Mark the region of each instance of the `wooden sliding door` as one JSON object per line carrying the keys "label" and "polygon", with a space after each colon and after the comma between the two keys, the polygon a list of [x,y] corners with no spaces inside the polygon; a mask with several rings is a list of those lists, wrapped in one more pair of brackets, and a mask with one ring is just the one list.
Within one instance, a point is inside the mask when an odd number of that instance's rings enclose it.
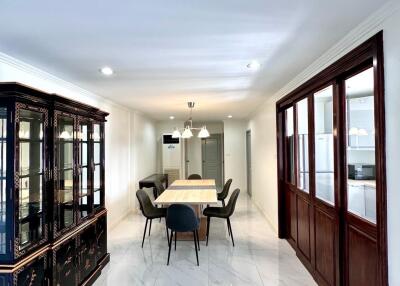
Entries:
{"label": "wooden sliding door", "polygon": [[277,103],[278,188],[279,208],[279,234],[281,238],[286,238],[295,250],[299,258],[311,273],[319,285],[340,286],[371,285],[385,286],[387,282],[385,151],[382,33],[379,33]]}

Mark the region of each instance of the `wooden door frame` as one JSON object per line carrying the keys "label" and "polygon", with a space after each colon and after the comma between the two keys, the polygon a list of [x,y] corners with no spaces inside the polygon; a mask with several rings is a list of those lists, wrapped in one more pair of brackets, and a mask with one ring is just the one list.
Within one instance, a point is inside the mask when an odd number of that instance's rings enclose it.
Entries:
{"label": "wooden door frame", "polygon": [[[296,89],[285,96],[276,103],[277,156],[278,208],[279,238],[289,238],[286,227],[285,198],[285,180],[286,170],[284,153],[284,135],[285,121],[284,110],[293,105],[293,103],[313,93],[319,89],[355,68],[369,62],[373,67],[374,71],[375,121],[376,131],[375,135],[376,149],[376,179],[377,220],[376,224],[377,232],[378,258],[378,282],[380,286],[388,285],[388,266],[387,243],[387,207],[386,174],[385,118],[384,81],[383,32],[382,31],[377,34],[319,73]],[[343,170],[335,178],[335,184],[339,182],[339,192],[343,192],[343,188],[340,184],[343,180]],[[344,148],[338,148],[334,151],[339,152],[340,161],[343,159]],[[338,206],[343,214],[344,202],[338,201]],[[341,119],[334,118],[334,121]],[[340,221],[344,220],[341,216]]]}

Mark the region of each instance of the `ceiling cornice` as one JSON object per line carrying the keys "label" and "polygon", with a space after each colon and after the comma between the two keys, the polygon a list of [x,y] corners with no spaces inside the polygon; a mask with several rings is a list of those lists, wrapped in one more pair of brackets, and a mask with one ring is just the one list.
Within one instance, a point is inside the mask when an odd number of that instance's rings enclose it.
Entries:
{"label": "ceiling cornice", "polygon": [[[58,85],[61,88],[63,88],[75,93],[92,98],[100,102],[103,102],[107,104],[117,108],[122,109],[128,112],[135,112],[136,110],[131,109],[125,106],[119,104],[113,101],[91,92],[76,85],[60,78],[40,69],[22,61],[8,55],[0,52],[0,63],[8,65],[18,70],[33,76],[50,82],[50,83]],[[47,90],[45,92],[54,93],[54,90]],[[68,95],[62,94],[58,94],[62,96],[66,96]],[[73,99],[78,101],[80,99]],[[23,84],[25,82],[20,82]]]}
{"label": "ceiling cornice", "polygon": [[354,48],[363,43],[382,29],[382,23],[397,11],[400,9],[400,4],[396,1],[391,1],[384,5],[359,25],[351,31],[341,40],[327,51],[288,83],[271,97],[265,100],[264,104],[262,104],[255,110],[249,114],[248,118],[251,118],[259,112],[267,104],[274,103],[298,87],[329,66],[349,52]]}

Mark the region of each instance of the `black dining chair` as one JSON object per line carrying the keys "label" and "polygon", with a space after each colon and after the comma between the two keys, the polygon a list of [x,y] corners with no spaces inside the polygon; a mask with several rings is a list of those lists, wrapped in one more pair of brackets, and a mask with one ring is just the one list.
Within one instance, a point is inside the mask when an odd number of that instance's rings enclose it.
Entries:
{"label": "black dining chair", "polygon": [[[148,195],[144,190],[140,189],[136,193],[137,198],[139,202],[142,213],[146,218],[146,222],[144,232],[143,234],[142,247],[143,248],[146,232],[149,219],[150,220],[149,231],[149,237],[151,230],[152,220],[158,218],[164,218],[166,217],[167,209],[165,208],[158,208],[153,205]],[[168,228],[166,226],[167,240],[169,236],[168,232]]]}
{"label": "black dining chair", "polygon": [[232,181],[232,179],[229,179],[225,184],[222,191],[221,192],[217,194],[217,199],[222,202],[222,206],[225,207],[225,200],[227,197],[229,193],[229,191]]}
{"label": "black dining chair", "polygon": [[165,190],[164,184],[161,182],[157,180],[155,183],[156,192],[155,192],[157,197],[161,195]]}
{"label": "black dining chair", "polygon": [[167,265],[169,265],[170,255],[173,236],[175,235],[175,251],[176,249],[177,232],[188,232],[192,230],[195,247],[197,263],[199,267],[198,250],[200,247],[198,233],[198,229],[200,224],[198,219],[194,210],[191,206],[183,204],[172,204],[167,210],[166,222],[167,228],[171,230],[169,241],[169,247]]}
{"label": "black dining chair", "polygon": [[227,205],[224,207],[208,207],[204,209],[203,214],[203,215],[207,217],[207,239],[206,244],[208,247],[209,233],[211,217],[222,218],[227,220],[228,232],[231,238],[233,246],[235,246],[234,241],[232,229],[230,221],[230,218],[234,212],[236,204],[240,191],[239,189],[235,189],[232,193]]}
{"label": "black dining chair", "polygon": [[192,174],[188,176],[188,180],[200,180],[203,178],[198,174]]}

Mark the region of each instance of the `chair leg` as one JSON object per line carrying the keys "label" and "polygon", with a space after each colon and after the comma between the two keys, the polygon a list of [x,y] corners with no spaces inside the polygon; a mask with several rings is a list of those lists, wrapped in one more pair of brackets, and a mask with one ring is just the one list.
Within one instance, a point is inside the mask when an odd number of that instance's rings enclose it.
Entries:
{"label": "chair leg", "polygon": [[147,228],[148,220],[146,217],[146,222],[144,231],[143,235],[142,246],[143,249],[144,241],[145,237]]}
{"label": "chair leg", "polygon": [[175,250],[176,252],[176,247],[177,237],[177,233],[175,230]]}
{"label": "chair leg", "polygon": [[228,231],[228,235],[231,236],[230,228],[229,223],[227,218],[227,225]]}
{"label": "chair leg", "polygon": [[195,247],[196,254],[197,264],[199,266],[198,252],[197,247],[197,238],[196,231],[193,231],[193,235]]}
{"label": "chair leg", "polygon": [[152,223],[152,219],[150,219],[149,232],[148,236],[149,235],[150,237]]}
{"label": "chair leg", "polygon": [[208,246],[209,235],[210,221],[210,217],[207,217],[207,232],[206,236],[207,236],[206,246]]}
{"label": "chair leg", "polygon": [[230,224],[230,219],[229,218],[227,219],[231,235],[231,241],[232,239],[233,248],[235,246],[234,241],[232,230],[231,223]]}
{"label": "chair leg", "polygon": [[169,239],[169,249],[168,254],[167,267],[169,264],[170,256],[172,243],[173,235],[173,230],[171,230],[171,235]]}
{"label": "chair leg", "polygon": [[200,250],[199,235],[198,230],[198,228],[196,231],[196,236],[198,247],[199,252]]}
{"label": "chair leg", "polygon": [[167,225],[165,224],[166,229],[166,233],[168,244],[169,246],[169,234]]}

